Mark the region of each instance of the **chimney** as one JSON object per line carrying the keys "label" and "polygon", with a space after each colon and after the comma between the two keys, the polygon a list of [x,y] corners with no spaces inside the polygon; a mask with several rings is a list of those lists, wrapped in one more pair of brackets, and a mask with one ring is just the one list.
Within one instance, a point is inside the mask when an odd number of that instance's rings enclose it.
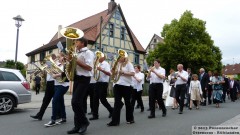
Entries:
{"label": "chimney", "polygon": [[112,12],[114,10],[117,5],[114,0],[111,0],[108,4],[108,14]]}
{"label": "chimney", "polygon": [[57,38],[63,37],[62,36],[60,32],[61,28],[62,30],[62,25],[59,25],[58,28],[58,37]]}

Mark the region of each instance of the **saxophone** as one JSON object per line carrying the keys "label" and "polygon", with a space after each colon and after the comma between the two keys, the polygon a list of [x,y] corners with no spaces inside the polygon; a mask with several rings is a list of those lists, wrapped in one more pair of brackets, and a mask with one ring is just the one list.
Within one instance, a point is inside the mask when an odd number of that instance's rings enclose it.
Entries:
{"label": "saxophone", "polygon": [[79,29],[71,27],[68,27],[61,29],[60,33],[62,33],[60,34],[66,38],[66,54],[69,60],[70,61],[66,62],[66,67],[65,71],[66,77],[67,77],[69,81],[73,81],[74,79],[75,72],[76,66],[77,55],[76,50],[74,44],[74,39],[77,39],[83,37],[84,35],[83,31]]}
{"label": "saxophone", "polygon": [[127,53],[123,50],[121,49],[119,49],[118,52],[118,57],[116,61],[115,61],[112,69],[112,73],[111,78],[110,78],[112,82],[116,83],[120,78],[120,73],[118,70],[119,68],[118,67],[120,66],[120,71],[122,70],[122,65],[123,64],[119,65],[119,62],[120,58],[124,57],[128,57]]}

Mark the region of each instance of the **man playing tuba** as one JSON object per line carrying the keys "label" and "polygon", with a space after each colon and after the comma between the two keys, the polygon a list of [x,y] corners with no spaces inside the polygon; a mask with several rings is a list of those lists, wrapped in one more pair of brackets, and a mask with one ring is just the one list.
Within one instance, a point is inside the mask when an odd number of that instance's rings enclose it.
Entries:
{"label": "man playing tuba", "polygon": [[[111,75],[110,70],[110,66],[108,62],[104,60],[106,59],[105,55],[102,52],[98,51],[96,52],[102,54],[98,56],[101,58],[98,58],[99,62],[99,65],[95,66],[96,70],[97,70],[101,73],[99,73],[99,77],[97,77],[96,90],[94,91],[93,108],[93,113],[92,111],[93,117],[88,120],[94,120],[98,119],[99,99],[105,108],[106,107],[107,111],[108,109],[109,115],[109,119],[112,115],[112,113],[113,109],[109,103],[108,102],[106,98],[107,96],[107,92],[109,80],[109,76]],[[94,72],[97,73],[99,72]]]}
{"label": "man playing tuba", "polygon": [[121,102],[122,97],[124,98],[126,109],[126,116],[127,124],[131,124],[134,123],[133,110],[131,109],[133,109],[130,102],[131,94],[132,86],[131,88],[132,80],[132,76],[134,76],[135,75],[134,68],[131,62],[128,61],[128,57],[127,53],[123,50],[118,50],[118,55],[119,53],[120,58],[118,58],[118,64],[116,67],[117,71],[113,70],[112,68],[112,73],[116,74],[116,72],[119,74],[119,79],[115,82],[114,89],[114,96],[115,100],[114,107],[112,115],[112,121],[106,125],[111,126],[118,126],[120,122],[120,113],[121,109],[123,106],[124,105],[122,101]]}
{"label": "man playing tuba", "polygon": [[76,49],[78,53],[76,63],[76,73],[74,77],[74,81],[72,97],[71,103],[74,114],[74,127],[66,133],[71,134],[79,133],[82,134],[86,132],[87,128],[89,125],[90,124],[85,114],[83,106],[84,106],[84,98],[87,92],[87,89],[89,85],[91,76],[92,76],[92,72],[94,56],[92,51],[90,51],[87,47],[88,42],[87,39],[83,38],[78,38],[80,39],[76,39],[75,44]]}

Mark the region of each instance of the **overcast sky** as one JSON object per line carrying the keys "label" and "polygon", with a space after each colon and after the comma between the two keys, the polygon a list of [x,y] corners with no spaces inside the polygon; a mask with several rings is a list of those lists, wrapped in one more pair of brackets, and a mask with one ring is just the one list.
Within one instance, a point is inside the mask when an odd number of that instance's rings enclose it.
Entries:
{"label": "overcast sky", "polygon": [[[240,63],[240,55],[239,51],[240,39],[239,33],[240,33],[240,0],[146,0],[115,0],[116,3],[120,4],[128,24],[144,48],[148,45],[154,33],[159,35],[165,23],[169,24],[174,18],[179,19],[185,10],[191,10],[195,17],[206,21],[207,30],[211,36],[216,46],[220,47],[223,55],[223,63],[226,64]],[[25,54],[45,44],[47,44],[57,31],[58,25],[62,25],[64,27],[104,10],[108,8],[108,2],[111,0],[9,0],[5,1],[1,1],[0,8],[0,18],[1,16],[0,24],[1,28],[0,37],[1,48],[0,49],[0,62],[9,59],[15,60],[16,38],[17,29],[15,26],[15,22],[12,18],[20,14],[25,20],[20,28],[19,36],[18,55],[18,60],[26,64],[27,62],[27,58]]]}

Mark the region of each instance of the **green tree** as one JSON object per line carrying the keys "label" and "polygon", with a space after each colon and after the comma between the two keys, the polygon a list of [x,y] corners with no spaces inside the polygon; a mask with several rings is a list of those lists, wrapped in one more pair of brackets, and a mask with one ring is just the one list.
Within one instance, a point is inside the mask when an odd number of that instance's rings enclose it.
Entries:
{"label": "green tree", "polygon": [[221,62],[222,56],[221,51],[218,47],[214,45],[214,42],[211,37],[206,30],[206,22],[197,18],[194,18],[191,11],[185,11],[179,20],[176,19],[172,20],[170,24],[165,24],[161,33],[161,35],[164,39],[164,43],[159,43],[157,47],[154,51],[150,52],[147,58],[147,61],[150,66],[153,63],[154,59],[159,59],[161,62],[161,66],[165,68],[167,72],[172,68],[175,69],[179,63],[183,64],[185,69],[187,68],[191,68],[193,73],[198,73],[198,71],[202,66],[206,70],[218,71],[220,72],[222,68],[222,64]]}
{"label": "green tree", "polygon": [[[17,62],[17,69],[21,71],[21,72],[26,78],[26,69],[23,63],[19,62]],[[14,60],[7,60],[5,66],[3,67],[8,68],[15,69],[15,64]]]}

